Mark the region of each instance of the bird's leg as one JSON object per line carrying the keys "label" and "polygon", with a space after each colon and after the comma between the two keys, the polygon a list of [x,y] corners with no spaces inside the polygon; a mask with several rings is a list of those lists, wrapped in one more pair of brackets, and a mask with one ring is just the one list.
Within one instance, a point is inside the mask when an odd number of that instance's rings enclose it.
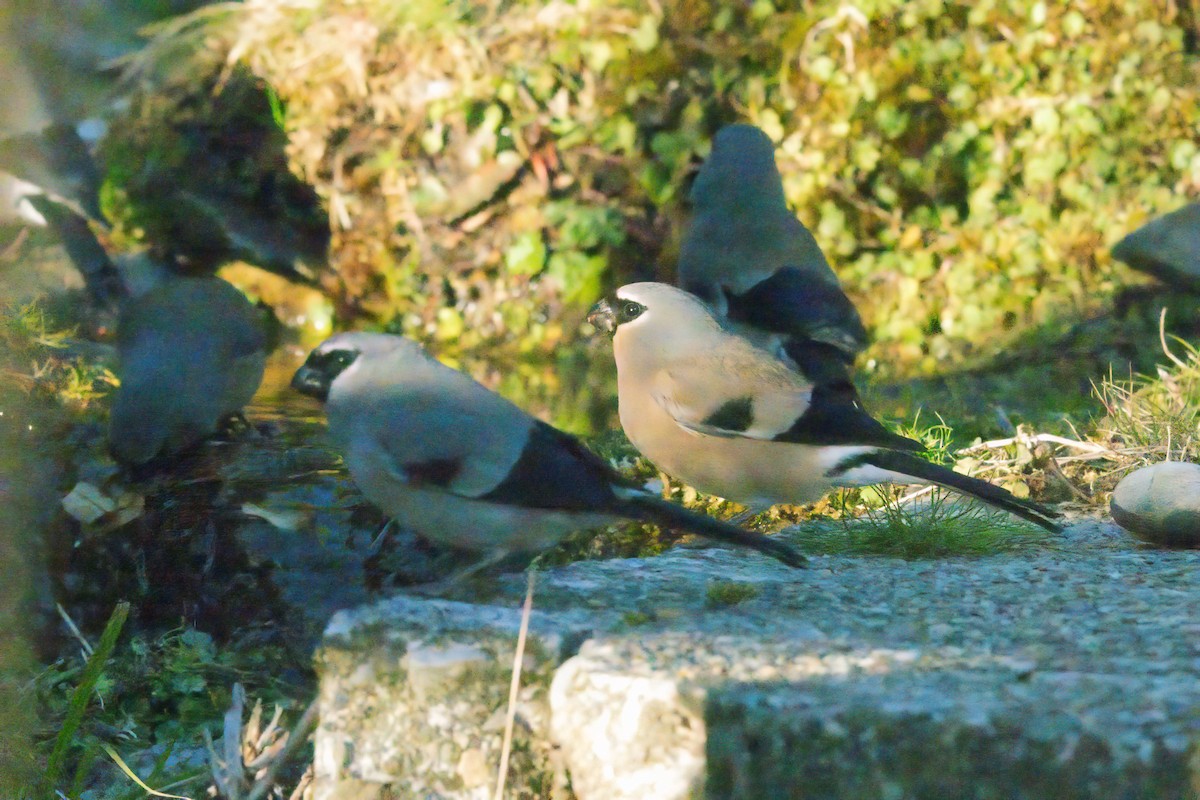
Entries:
{"label": "bird's leg", "polygon": [[373,539],[367,548],[368,552],[373,553],[377,551],[385,539],[395,521],[395,518],[388,518],[384,525]]}
{"label": "bird's leg", "polygon": [[221,433],[232,441],[251,440],[256,440],[270,437],[270,423],[263,423],[263,427],[257,426],[248,419],[243,411],[238,411],[225,418],[222,422]]}
{"label": "bird's leg", "polygon": [[502,561],[510,554],[508,550],[496,550],[490,552],[475,562],[471,564],[456,570],[446,577],[430,584],[414,587],[414,592],[425,596],[444,597],[463,586],[478,573],[484,571]]}
{"label": "bird's leg", "polygon": [[17,259],[24,244],[29,235],[29,227],[23,227],[14,238],[13,241],[0,252],[0,261],[9,262],[14,261]]}
{"label": "bird's leg", "polygon": [[240,433],[251,427],[251,424],[242,411],[237,411],[223,418],[220,423],[220,434],[234,440],[238,438]]}

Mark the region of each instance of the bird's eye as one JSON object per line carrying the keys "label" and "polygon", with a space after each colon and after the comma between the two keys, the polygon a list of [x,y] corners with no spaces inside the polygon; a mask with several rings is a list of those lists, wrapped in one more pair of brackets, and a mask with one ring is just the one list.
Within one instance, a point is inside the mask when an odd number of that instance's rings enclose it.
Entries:
{"label": "bird's eye", "polygon": [[637,318],[645,311],[645,306],[637,302],[628,300],[621,302],[617,312],[617,318],[619,323],[625,323]]}
{"label": "bird's eye", "polygon": [[326,353],[321,360],[321,364],[320,368],[332,378],[338,375],[354,362],[359,354],[354,350],[337,350]]}

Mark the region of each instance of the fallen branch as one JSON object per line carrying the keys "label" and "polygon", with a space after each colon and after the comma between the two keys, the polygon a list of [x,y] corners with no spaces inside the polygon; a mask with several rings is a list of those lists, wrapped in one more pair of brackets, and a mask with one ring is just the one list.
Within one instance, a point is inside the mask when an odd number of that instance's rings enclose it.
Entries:
{"label": "fallen branch", "polygon": [[1048,433],[1022,435],[983,442],[958,450],[955,454],[967,454],[990,449],[999,449],[1026,442],[1056,444],[1098,454],[1116,454],[1111,449],[1102,445],[1092,442],[1076,440]]}

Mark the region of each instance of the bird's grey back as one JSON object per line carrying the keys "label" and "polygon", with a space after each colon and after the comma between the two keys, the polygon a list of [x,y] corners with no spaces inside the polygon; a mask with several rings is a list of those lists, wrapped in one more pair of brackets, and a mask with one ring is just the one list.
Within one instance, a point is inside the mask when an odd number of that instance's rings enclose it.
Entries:
{"label": "bird's grey back", "polygon": [[355,333],[343,341],[359,349],[360,357],[334,381],[325,406],[332,439],[345,452],[377,452],[370,458],[390,461],[397,469],[437,461],[453,461],[458,472],[454,480],[456,491],[469,495],[488,492],[519,458],[534,418],[466,375],[439,362],[415,342],[400,337]]}
{"label": "bird's grey back", "polygon": [[732,208],[750,205],[758,212],[787,210],[781,176],[776,165],[773,142],[762,131],[752,125],[730,125],[721,129],[714,138],[710,155],[698,172],[689,195],[694,210],[701,212],[709,208]]}
{"label": "bird's grey back", "polygon": [[771,141],[761,130],[747,124],[724,127],[715,138],[711,154],[699,170],[691,191],[692,213],[681,247],[679,265],[680,285],[707,298],[716,284],[740,294],[748,290],[766,276],[783,267],[798,267],[814,280],[838,286],[836,277],[811,232],[788,209]]}

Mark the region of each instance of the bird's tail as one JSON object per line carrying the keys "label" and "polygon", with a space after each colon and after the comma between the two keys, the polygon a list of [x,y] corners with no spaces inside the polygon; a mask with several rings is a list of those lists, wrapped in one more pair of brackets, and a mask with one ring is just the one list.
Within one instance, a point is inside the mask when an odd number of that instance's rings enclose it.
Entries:
{"label": "bird's tail", "polygon": [[803,567],[806,563],[805,557],[788,544],[756,532],[750,531],[706,515],[695,512],[637,489],[617,489],[618,505],[612,511],[628,518],[657,524],[674,529],[684,530],[710,539],[753,549],[772,557],[792,567]]}
{"label": "bird's tail", "polygon": [[83,278],[88,292],[98,304],[116,309],[129,293],[119,270],[109,257],[107,252],[89,227],[87,221],[69,208],[43,195],[32,195],[25,199],[45,218],[58,235],[67,254]]}
{"label": "bird's tail", "polygon": [[[935,484],[964,493],[1032,522],[1052,532],[1061,532],[1061,526],[1054,521],[1057,513],[1033,501],[1017,497],[1003,488],[982,480],[958,473],[905,452],[889,450],[877,450],[857,455],[841,463],[829,474],[837,483],[839,477],[846,481],[841,485],[855,485],[880,482],[889,478],[898,482],[913,478],[920,482]],[[868,480],[856,480],[854,475],[864,467],[874,467]],[[880,475],[877,470],[882,470],[891,475]]]}

